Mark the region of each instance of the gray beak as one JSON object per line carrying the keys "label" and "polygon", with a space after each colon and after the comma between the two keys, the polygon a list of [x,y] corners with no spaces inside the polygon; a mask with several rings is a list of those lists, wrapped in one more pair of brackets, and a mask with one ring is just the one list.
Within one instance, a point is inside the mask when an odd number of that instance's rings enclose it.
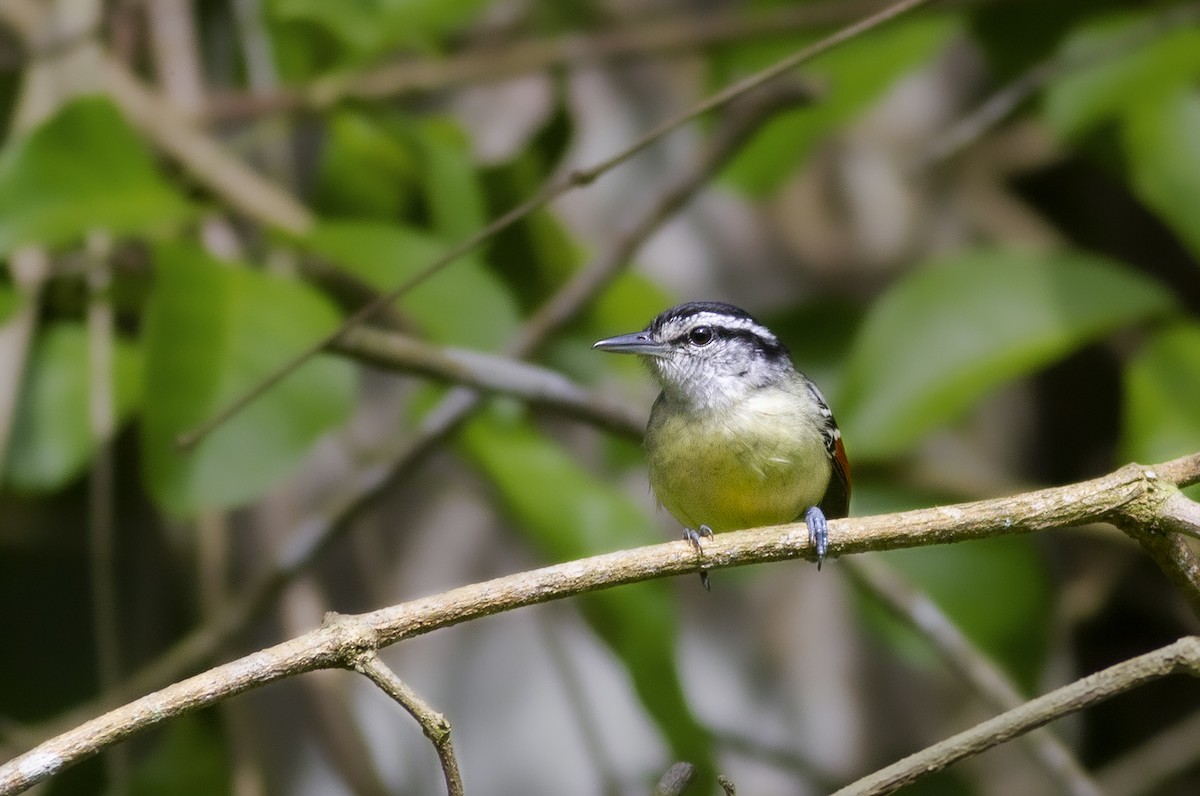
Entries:
{"label": "gray beak", "polygon": [[667,345],[652,340],[648,332],[642,331],[622,335],[601,340],[595,343],[592,348],[617,353],[628,353],[661,357],[666,356],[669,350]]}

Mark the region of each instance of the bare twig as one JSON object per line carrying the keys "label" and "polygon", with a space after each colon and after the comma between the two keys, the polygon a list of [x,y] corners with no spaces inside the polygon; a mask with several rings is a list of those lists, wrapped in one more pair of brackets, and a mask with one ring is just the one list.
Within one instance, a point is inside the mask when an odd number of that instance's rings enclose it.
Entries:
{"label": "bare twig", "polygon": [[[329,617],[320,629],[174,684],[77,726],[0,766],[0,796],[16,793],[157,723],[280,679],[323,668],[354,668],[363,655],[402,640],[505,611],[629,583],[695,571],[814,556],[803,523],[721,534],[706,543],[704,559],[699,562],[690,543],[679,541],[591,557],[474,584],[361,615]],[[1003,498],[871,517],[841,519],[831,522],[832,554],[839,556],[858,552],[978,539],[1088,523],[1151,516],[1166,498],[1160,483],[1189,484],[1200,481],[1200,453],[1148,468],[1132,464],[1095,480]],[[1118,665],[1045,696],[889,768],[845,793],[880,793],[925,771],[932,771],[1122,691],[1174,672],[1200,673],[1200,638],[1188,638],[1160,651]]]}
{"label": "bare twig", "polygon": [[649,53],[656,56],[710,45],[758,37],[789,35],[801,30],[847,23],[881,10],[880,0],[833,1],[769,9],[751,15],[741,8],[700,14],[687,13],[660,20],[643,20],[616,30],[585,34],[573,34],[463,52],[448,60],[403,61],[378,67],[361,74],[331,77],[292,98],[321,109],[344,98],[377,100],[402,94],[500,80],[527,73],[586,64]]}
{"label": "bare twig", "polygon": [[432,743],[439,756],[449,796],[462,796],[464,791],[451,739],[451,726],[445,716],[430,707],[384,663],[374,650],[369,650],[355,661],[354,668],[368,678],[412,715],[421,727],[423,732]]}
{"label": "bare twig", "polygon": [[1124,692],[1169,675],[1180,673],[1200,676],[1200,637],[1184,637],[1170,645],[1115,665],[1037,698],[870,775],[836,792],[835,796],[871,796],[889,793],[926,775],[943,769],[953,763],[981,752],[1061,717],[1084,709]]}
{"label": "bare twig", "polygon": [[640,439],[646,422],[645,412],[628,404],[596,395],[557,372],[514,359],[451,346],[437,346],[410,336],[365,326],[350,330],[332,345],[332,350],[394,371],[414,373],[484,391],[508,394],[534,405],[542,406],[579,418],[622,435]]}
{"label": "bare twig", "polygon": [[[98,678],[102,690],[111,689],[120,679],[120,631],[116,588],[114,522],[115,460],[112,441],[116,428],[114,385],[114,316],[110,298],[111,268],[109,261],[111,242],[106,234],[96,231],[88,236],[86,248],[88,264],[87,284],[90,295],[87,310],[88,411],[91,436],[96,448],[88,478],[88,518],[89,564]],[[104,758],[110,785],[117,792],[127,789],[129,764],[127,754],[114,750]]]}
{"label": "bare twig", "polygon": [[[876,556],[866,555],[846,559],[842,565],[855,583],[874,597],[888,610],[915,630],[931,644],[946,663],[991,707],[997,710],[1012,710],[1026,701],[1008,676],[969,641],[932,600],[912,585],[898,572]],[[1035,759],[1055,780],[1061,792],[1078,796],[1100,796],[1101,791],[1072,753],[1050,730],[1043,728],[1030,733],[1023,738]]]}
{"label": "bare twig", "polygon": [[901,0],[784,58],[767,68],[735,82],[684,112],[661,123],[613,155],[588,168],[576,170],[550,180],[529,198],[451,248],[440,258],[421,269],[408,279],[352,314],[335,330],[281,365],[277,370],[218,411],[206,421],[180,436],[177,442],[182,448],[189,448],[337,339],[348,329],[360,324],[399,296],[415,287],[461,256],[569,190],[591,183],[599,176],[631,158],[662,137],[696,118],[720,108],[825,52],[931,0]]}
{"label": "bare twig", "polygon": [[914,168],[919,170],[952,157],[977,141],[1046,85],[1064,75],[1116,59],[1175,30],[1195,24],[1200,18],[1200,4],[1189,4],[1170,8],[1107,43],[1101,48],[1080,53],[1060,53],[1036,64],[993,93],[973,111],[956,122],[943,134],[932,140],[917,159]]}

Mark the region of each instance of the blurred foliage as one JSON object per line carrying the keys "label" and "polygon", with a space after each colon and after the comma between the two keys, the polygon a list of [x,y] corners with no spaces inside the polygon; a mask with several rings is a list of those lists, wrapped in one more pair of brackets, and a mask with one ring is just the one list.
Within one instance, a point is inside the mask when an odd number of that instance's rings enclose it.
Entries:
{"label": "blurred foliage", "polygon": [[[88,340],[83,326],[77,322],[45,325],[33,346],[21,385],[13,427],[14,433],[6,459],[3,483],[5,487],[25,492],[57,492],[79,477],[89,463],[98,445],[89,422]],[[116,339],[112,353],[111,384],[116,420],[121,424],[130,418],[142,401],[141,367],[139,351],[130,343]]]}
{"label": "blurred foliage", "polygon": [[[754,195],[760,195],[778,187],[794,169],[801,167],[816,147],[840,126],[844,125],[895,82],[896,77],[914,67],[949,39],[956,29],[951,18],[941,15],[928,15],[900,20],[868,37],[854,40],[836,49],[805,70],[805,76],[828,91],[828,96],[810,108],[781,115],[744,147],[727,170],[727,176],[736,186]],[[811,43],[813,38],[787,42],[774,42],[730,49],[728,55],[714,62],[714,85],[722,86],[735,76],[766,67],[793,50]]]}
{"label": "blurred foliage", "polygon": [[339,319],[330,301],[303,283],[216,260],[194,246],[166,243],[155,250],[157,277],[154,293],[145,311],[145,413],[141,437],[149,491],[160,506],[174,514],[192,515],[203,509],[242,504],[258,496],[296,463],[318,437],[345,420],[352,404],[354,375],[348,364],[323,355],[315,357],[187,452],[180,449],[176,439],[250,389],[280,365],[310,345],[311,335],[331,331]]}
{"label": "blurred foliage", "polygon": [[963,251],[896,281],[873,306],[847,358],[845,382],[838,402],[847,439],[855,440],[855,456],[869,459],[900,455],[935,428],[953,420],[998,385],[1043,368],[1081,346],[1124,325],[1163,316],[1174,307],[1170,294],[1155,282],[1094,257],[1067,252],[1044,255],[1007,251]]}
{"label": "blurred foliage", "polygon": [[148,149],[111,104],[104,99],[88,97],[71,102],[27,136],[10,141],[0,153],[0,255],[7,255],[21,245],[32,243],[57,246],[80,240],[86,233],[97,228],[112,234],[145,233],[182,220],[190,211],[177,189],[159,175]]}
{"label": "blurred foliage", "polygon": [[[831,399],[856,473],[855,514],[949,502],[1037,481],[1046,460],[1079,479],[1132,460],[1153,462],[1200,450],[1200,33],[1192,4],[1015,0],[917,12],[844,44],[800,71],[825,92],[815,105],[779,114],[739,150],[712,189],[743,215],[673,231],[712,255],[718,275],[635,268],[619,275],[538,352],[538,361],[584,383],[649,404],[645,376],[633,361],[592,355],[593,339],[638,328],[675,299],[749,297]],[[381,403],[352,361],[321,353],[187,452],[176,441],[338,325],[348,301],[302,266],[316,259],[364,296],[394,289],[488,222],[531,196],[559,169],[596,153],[584,106],[597,98],[555,66],[541,87],[546,102],[508,151],[483,163],[455,89],[318,104],[295,116],[237,123],[208,118],[206,132],[258,167],[273,129],[295,174],[274,174],[317,218],[299,237],[264,227],[183,168],[102,94],[57,98],[55,110],[29,129],[16,129],[21,83],[0,74],[0,108],[8,121],[0,149],[0,332],[19,342],[18,324],[30,323],[28,350],[0,349],[13,410],[6,450],[0,450],[0,572],[38,575],[0,578],[0,598],[17,607],[51,601],[65,631],[91,637],[91,609],[79,582],[89,506],[81,486],[99,462],[89,416],[93,342],[85,322],[89,281],[81,243],[97,231],[112,239],[112,287],[91,300],[112,300],[118,317],[112,357],[121,605],[131,614],[127,662],[153,655],[201,619],[199,609],[147,594],[145,571],[194,573],[195,538],[180,546],[171,532],[224,509],[249,519],[312,464],[314,447]],[[915,75],[939,75],[960,94],[907,112],[961,116],[1016,78],[1039,74],[1031,99],[927,174],[907,174],[929,231],[881,266],[863,254],[830,264],[772,239],[766,247],[781,268],[760,286],[736,219],[763,209],[751,234],[777,238],[811,208],[788,203],[806,178],[837,219],[853,202],[829,155]],[[661,525],[616,482],[626,475],[642,487],[641,462],[625,442],[599,444],[502,398],[465,425],[450,445],[464,492],[479,483],[516,544],[536,561],[557,562],[658,540]],[[476,0],[266,0],[261,40],[286,88],[331,87],[385,63],[427,63],[431,72],[523,41],[630,27],[649,13],[590,3],[542,4],[516,11]],[[403,294],[380,320],[435,342],[501,352],[536,308],[590,262],[656,191],[655,168],[637,166],[612,207],[555,205],[536,211]],[[1126,649],[1084,650],[1059,625],[1072,548],[1030,538],[889,553],[887,557],[1031,694],[1074,659],[1104,662]],[[678,669],[684,620],[662,582],[589,594],[576,603],[671,754],[714,772],[723,753]],[[131,792],[225,793],[231,778],[226,729],[208,715],[172,722],[137,754]],[[701,69],[681,70],[641,99],[631,130],[765,65],[828,32],[814,27],[694,49]],[[248,57],[228,42],[248,35],[229,3],[196,4],[201,60],[214,90],[262,100],[250,87]],[[961,221],[979,174],[1057,234],[1051,244]],[[1015,176],[1059,181],[1032,197],[989,160],[1024,125],[1056,151]],[[867,607],[859,630],[914,668],[937,671],[936,657],[909,632]],[[39,651],[0,657],[0,708],[31,703],[20,675]],[[1045,418],[1075,417],[1106,459],[1052,446]],[[148,26],[134,26],[125,56],[152,74]],[[33,245],[50,255],[50,268],[34,277],[14,272],[20,250]],[[210,234],[213,219],[233,230],[240,256],[218,256]],[[421,408],[408,392],[384,413],[411,425]],[[966,775],[943,778],[925,792],[971,792]],[[253,538],[233,570],[257,572],[251,551],[276,545]],[[1120,409],[1103,423],[1085,425],[1102,397]],[[1064,217],[1111,218],[1107,223],[1054,229]],[[1087,394],[1111,370],[1114,396]],[[1166,592],[1149,590],[1135,605],[1161,607]],[[996,413],[995,401],[1020,392],[1016,410]],[[963,450],[991,467],[957,468]],[[115,49],[120,18],[101,35]],[[26,633],[24,607],[8,620]],[[942,221],[968,229],[939,237]],[[739,14],[784,6],[753,2]],[[969,482],[979,468],[996,477]]]}

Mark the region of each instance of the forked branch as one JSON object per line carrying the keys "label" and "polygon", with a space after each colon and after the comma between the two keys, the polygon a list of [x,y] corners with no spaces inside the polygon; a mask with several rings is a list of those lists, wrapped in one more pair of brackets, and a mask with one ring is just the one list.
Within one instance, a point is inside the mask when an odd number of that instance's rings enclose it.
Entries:
{"label": "forked branch", "polygon": [[[799,558],[814,558],[803,523],[723,534],[705,543],[703,560],[698,560],[690,543],[679,541],[606,554],[494,579],[360,615],[331,616],[322,627],[304,635],[215,668],[162,689],[84,723],[45,742],[0,767],[0,796],[17,793],[88,757],[155,724],[278,680],[318,669],[360,668],[371,652],[407,638],[509,610],[633,582],[696,571]],[[1151,467],[1129,465],[1098,479],[1004,498],[878,516],[837,520],[831,523],[832,556],[859,552],[963,541],[1104,521],[1134,532],[1181,588],[1194,608],[1200,608],[1200,568],[1175,529],[1187,524],[1163,521],[1163,511],[1176,514],[1184,510],[1177,487],[1200,482],[1200,453]],[[1050,720],[1056,713],[1036,722],[1004,725],[1000,741]],[[1193,647],[1184,646],[1170,654],[1180,656]]]}

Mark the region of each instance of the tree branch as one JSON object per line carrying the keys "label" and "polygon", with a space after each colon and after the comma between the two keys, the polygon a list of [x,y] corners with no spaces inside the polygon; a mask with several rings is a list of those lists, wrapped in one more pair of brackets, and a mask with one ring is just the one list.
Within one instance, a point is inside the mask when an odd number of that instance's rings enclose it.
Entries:
{"label": "tree branch", "polygon": [[641,439],[646,420],[645,412],[629,405],[591,392],[556,371],[514,359],[451,346],[439,346],[405,335],[364,326],[350,330],[331,346],[331,350],[393,371],[413,373],[485,391],[507,394],[534,405],[544,406],[631,438]]}
{"label": "tree branch", "polygon": [[953,763],[979,753],[1068,714],[1079,711],[1124,692],[1169,675],[1179,673],[1200,676],[1200,637],[1190,636],[1157,650],[1120,663],[1037,698],[906,758],[836,792],[835,796],[872,796],[890,793],[926,775],[943,769]]}
{"label": "tree branch", "polygon": [[[898,618],[910,626],[934,648],[946,664],[990,707],[999,711],[1017,708],[1026,701],[1007,674],[974,645],[928,596],[914,586],[901,574],[873,554],[845,559],[843,566],[856,584],[873,597]],[[1076,796],[1099,796],[1102,792],[1065,744],[1048,729],[1038,729],[1024,738],[1034,759],[1053,779],[1061,791]]]}
{"label": "tree branch", "polygon": [[440,759],[449,796],[463,796],[464,790],[451,740],[451,726],[445,716],[430,707],[381,660],[376,651],[372,650],[363,654],[355,663],[354,668],[367,677],[389,696],[400,704],[420,725],[425,735],[432,743]]}
{"label": "tree branch", "polygon": [[[706,542],[700,558],[688,541],[678,541],[586,558],[478,583],[360,615],[328,617],[322,628],[176,683],[64,732],[0,767],[0,796],[20,791],[155,724],[286,677],[324,668],[354,668],[370,652],[411,637],[501,612],[615,586],[682,573],[798,558],[814,559],[805,525],[800,523],[721,534]],[[1131,464],[1098,479],[1004,498],[869,517],[835,520],[830,524],[831,555],[970,540],[1101,521],[1128,521],[1133,517],[1154,517],[1173,492],[1163,486],[1200,483],[1200,453],[1148,468]],[[920,770],[940,767],[1119,692],[1175,671],[1200,672],[1200,639],[1186,639],[1169,648],[1124,663],[1022,706],[935,748]],[[905,781],[911,768],[897,764],[879,782]]]}

